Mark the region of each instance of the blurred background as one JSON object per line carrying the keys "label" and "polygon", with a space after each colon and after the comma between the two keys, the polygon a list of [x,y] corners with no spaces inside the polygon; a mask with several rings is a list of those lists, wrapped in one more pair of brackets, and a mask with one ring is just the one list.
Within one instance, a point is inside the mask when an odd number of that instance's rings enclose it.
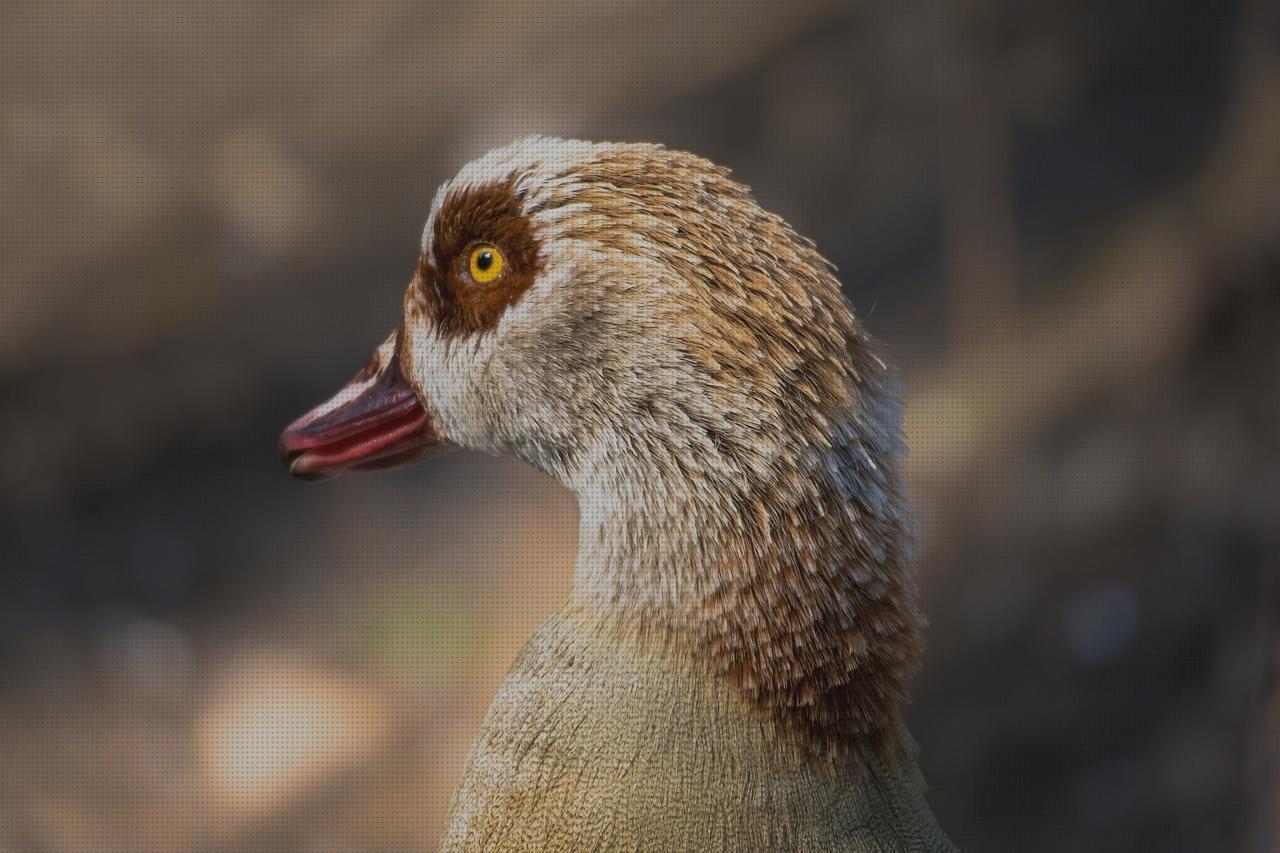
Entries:
{"label": "blurred background", "polygon": [[1271,0],[949,0],[470,3],[18,2],[0,2],[0,852],[378,851],[433,849],[451,788],[492,693],[521,642],[565,594],[575,546],[575,502],[557,483],[515,462],[462,453],[417,468],[308,486],[288,479],[275,453],[280,428],[349,378],[396,320],[434,188],[488,148],[529,132],[666,143],[722,162],[838,264],[849,297],[906,379],[912,491],[930,648],[909,713],[938,817],[968,851],[1280,851],[1280,697],[1276,683],[1280,485],[1280,12]]}

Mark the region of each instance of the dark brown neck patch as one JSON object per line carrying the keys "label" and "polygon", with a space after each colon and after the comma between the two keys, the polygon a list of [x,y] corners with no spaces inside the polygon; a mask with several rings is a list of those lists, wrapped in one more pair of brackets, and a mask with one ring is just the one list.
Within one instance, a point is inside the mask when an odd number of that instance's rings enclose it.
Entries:
{"label": "dark brown neck patch", "polygon": [[[538,242],[524,213],[514,179],[479,186],[468,185],[449,190],[437,213],[429,253],[424,253],[420,260],[414,284],[421,294],[441,337],[462,337],[494,329],[503,314],[533,285],[542,268]],[[469,252],[478,243],[490,243],[501,251],[505,260],[503,272],[495,281],[485,284],[474,282],[467,272]]]}

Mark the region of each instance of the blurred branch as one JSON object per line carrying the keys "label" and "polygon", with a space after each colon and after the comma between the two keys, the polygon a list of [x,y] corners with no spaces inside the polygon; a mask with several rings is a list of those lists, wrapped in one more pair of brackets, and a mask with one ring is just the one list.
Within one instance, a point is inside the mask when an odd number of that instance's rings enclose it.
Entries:
{"label": "blurred branch", "polygon": [[[1276,186],[1280,184],[1280,159],[1276,147],[1280,140],[1280,46],[1280,14],[1272,0],[1245,0],[1242,11],[1236,95],[1230,107],[1238,136],[1230,142],[1229,155],[1251,161],[1264,176],[1261,186],[1242,182],[1231,187],[1235,195],[1245,197],[1271,195],[1271,209],[1263,212],[1273,224],[1280,215],[1280,206],[1274,199]],[[1264,853],[1280,848],[1280,632],[1280,582],[1274,573],[1266,576],[1260,604],[1259,645],[1269,660],[1253,722],[1244,791],[1242,832],[1239,847],[1242,853]],[[1216,215],[1235,222],[1255,239],[1267,239],[1266,229],[1243,220],[1229,198],[1219,197]]]}
{"label": "blurred branch", "polygon": [[939,7],[957,19],[943,30],[954,34],[951,49],[942,59],[945,78],[939,81],[939,159],[943,216],[943,234],[951,344],[967,348],[990,332],[993,321],[1007,328],[1017,328],[1017,250],[1009,171],[1010,152],[1008,107],[999,67],[998,48],[983,43],[982,34],[999,33],[1000,6],[987,0],[966,0]]}
{"label": "blurred branch", "polygon": [[[972,481],[963,475],[990,464],[1022,437],[1075,405],[1088,392],[1104,388],[1138,387],[1145,372],[1175,349],[1194,326],[1212,286],[1203,273],[1221,258],[1244,264],[1273,248],[1280,235],[1280,68],[1273,51],[1245,45],[1247,54],[1223,128],[1201,174],[1147,206],[1117,228],[1109,241],[1060,285],[1041,289],[1049,295],[1028,306],[1014,330],[995,311],[981,311],[982,333],[967,336],[951,359],[934,374],[916,382],[906,420],[912,451],[908,472],[915,491],[926,504],[943,507]],[[925,541],[945,541],[945,530],[926,531]],[[1244,30],[1267,32],[1267,27],[1245,25]],[[938,516],[923,504],[922,517]]]}

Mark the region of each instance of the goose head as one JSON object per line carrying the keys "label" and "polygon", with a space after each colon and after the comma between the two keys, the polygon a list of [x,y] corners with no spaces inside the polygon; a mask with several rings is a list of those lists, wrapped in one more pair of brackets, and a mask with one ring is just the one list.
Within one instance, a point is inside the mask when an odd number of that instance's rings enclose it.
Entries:
{"label": "goose head", "polygon": [[585,488],[596,471],[667,466],[676,454],[684,464],[779,470],[777,454],[811,444],[819,431],[847,415],[877,415],[859,397],[883,371],[843,300],[827,263],[780,219],[761,210],[727,171],[694,156],[651,145],[618,145],[531,138],[487,154],[438,190],[424,229],[419,262],[404,298],[402,320],[356,377],[335,396],[294,422],[284,433],[281,447],[292,472],[305,478],[416,461],[426,449],[465,448],[516,455],[567,483]]}
{"label": "goose head", "polygon": [[530,138],[490,153],[465,167],[435,195],[398,326],[349,386],[286,429],[281,446],[293,474],[309,477],[404,463],[454,446],[514,455],[553,475],[578,495],[581,517],[574,597],[683,635],[756,700],[819,730],[884,726],[914,665],[919,627],[907,565],[898,409],[893,380],[851,312],[828,263],[781,219],[761,209],[727,171],[695,156],[652,146]]}

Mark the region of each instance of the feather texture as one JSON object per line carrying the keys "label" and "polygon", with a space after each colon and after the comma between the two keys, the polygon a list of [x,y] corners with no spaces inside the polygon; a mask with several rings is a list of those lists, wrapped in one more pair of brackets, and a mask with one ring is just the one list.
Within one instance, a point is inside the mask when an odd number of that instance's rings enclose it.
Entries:
{"label": "feather texture", "polygon": [[[950,850],[926,806],[898,712],[922,648],[901,467],[903,452],[896,380],[855,318],[830,265],[780,218],[763,210],[725,170],[697,157],[651,145],[613,145],[530,138],[473,162],[438,193],[424,233],[422,258],[405,300],[403,367],[444,436],[467,447],[517,455],[556,477],[577,494],[582,512],[572,601],[531,640],[494,704],[455,803],[447,849],[779,849]],[[489,290],[475,291],[457,274],[459,248],[476,239],[491,242],[511,258],[510,271]]]}

